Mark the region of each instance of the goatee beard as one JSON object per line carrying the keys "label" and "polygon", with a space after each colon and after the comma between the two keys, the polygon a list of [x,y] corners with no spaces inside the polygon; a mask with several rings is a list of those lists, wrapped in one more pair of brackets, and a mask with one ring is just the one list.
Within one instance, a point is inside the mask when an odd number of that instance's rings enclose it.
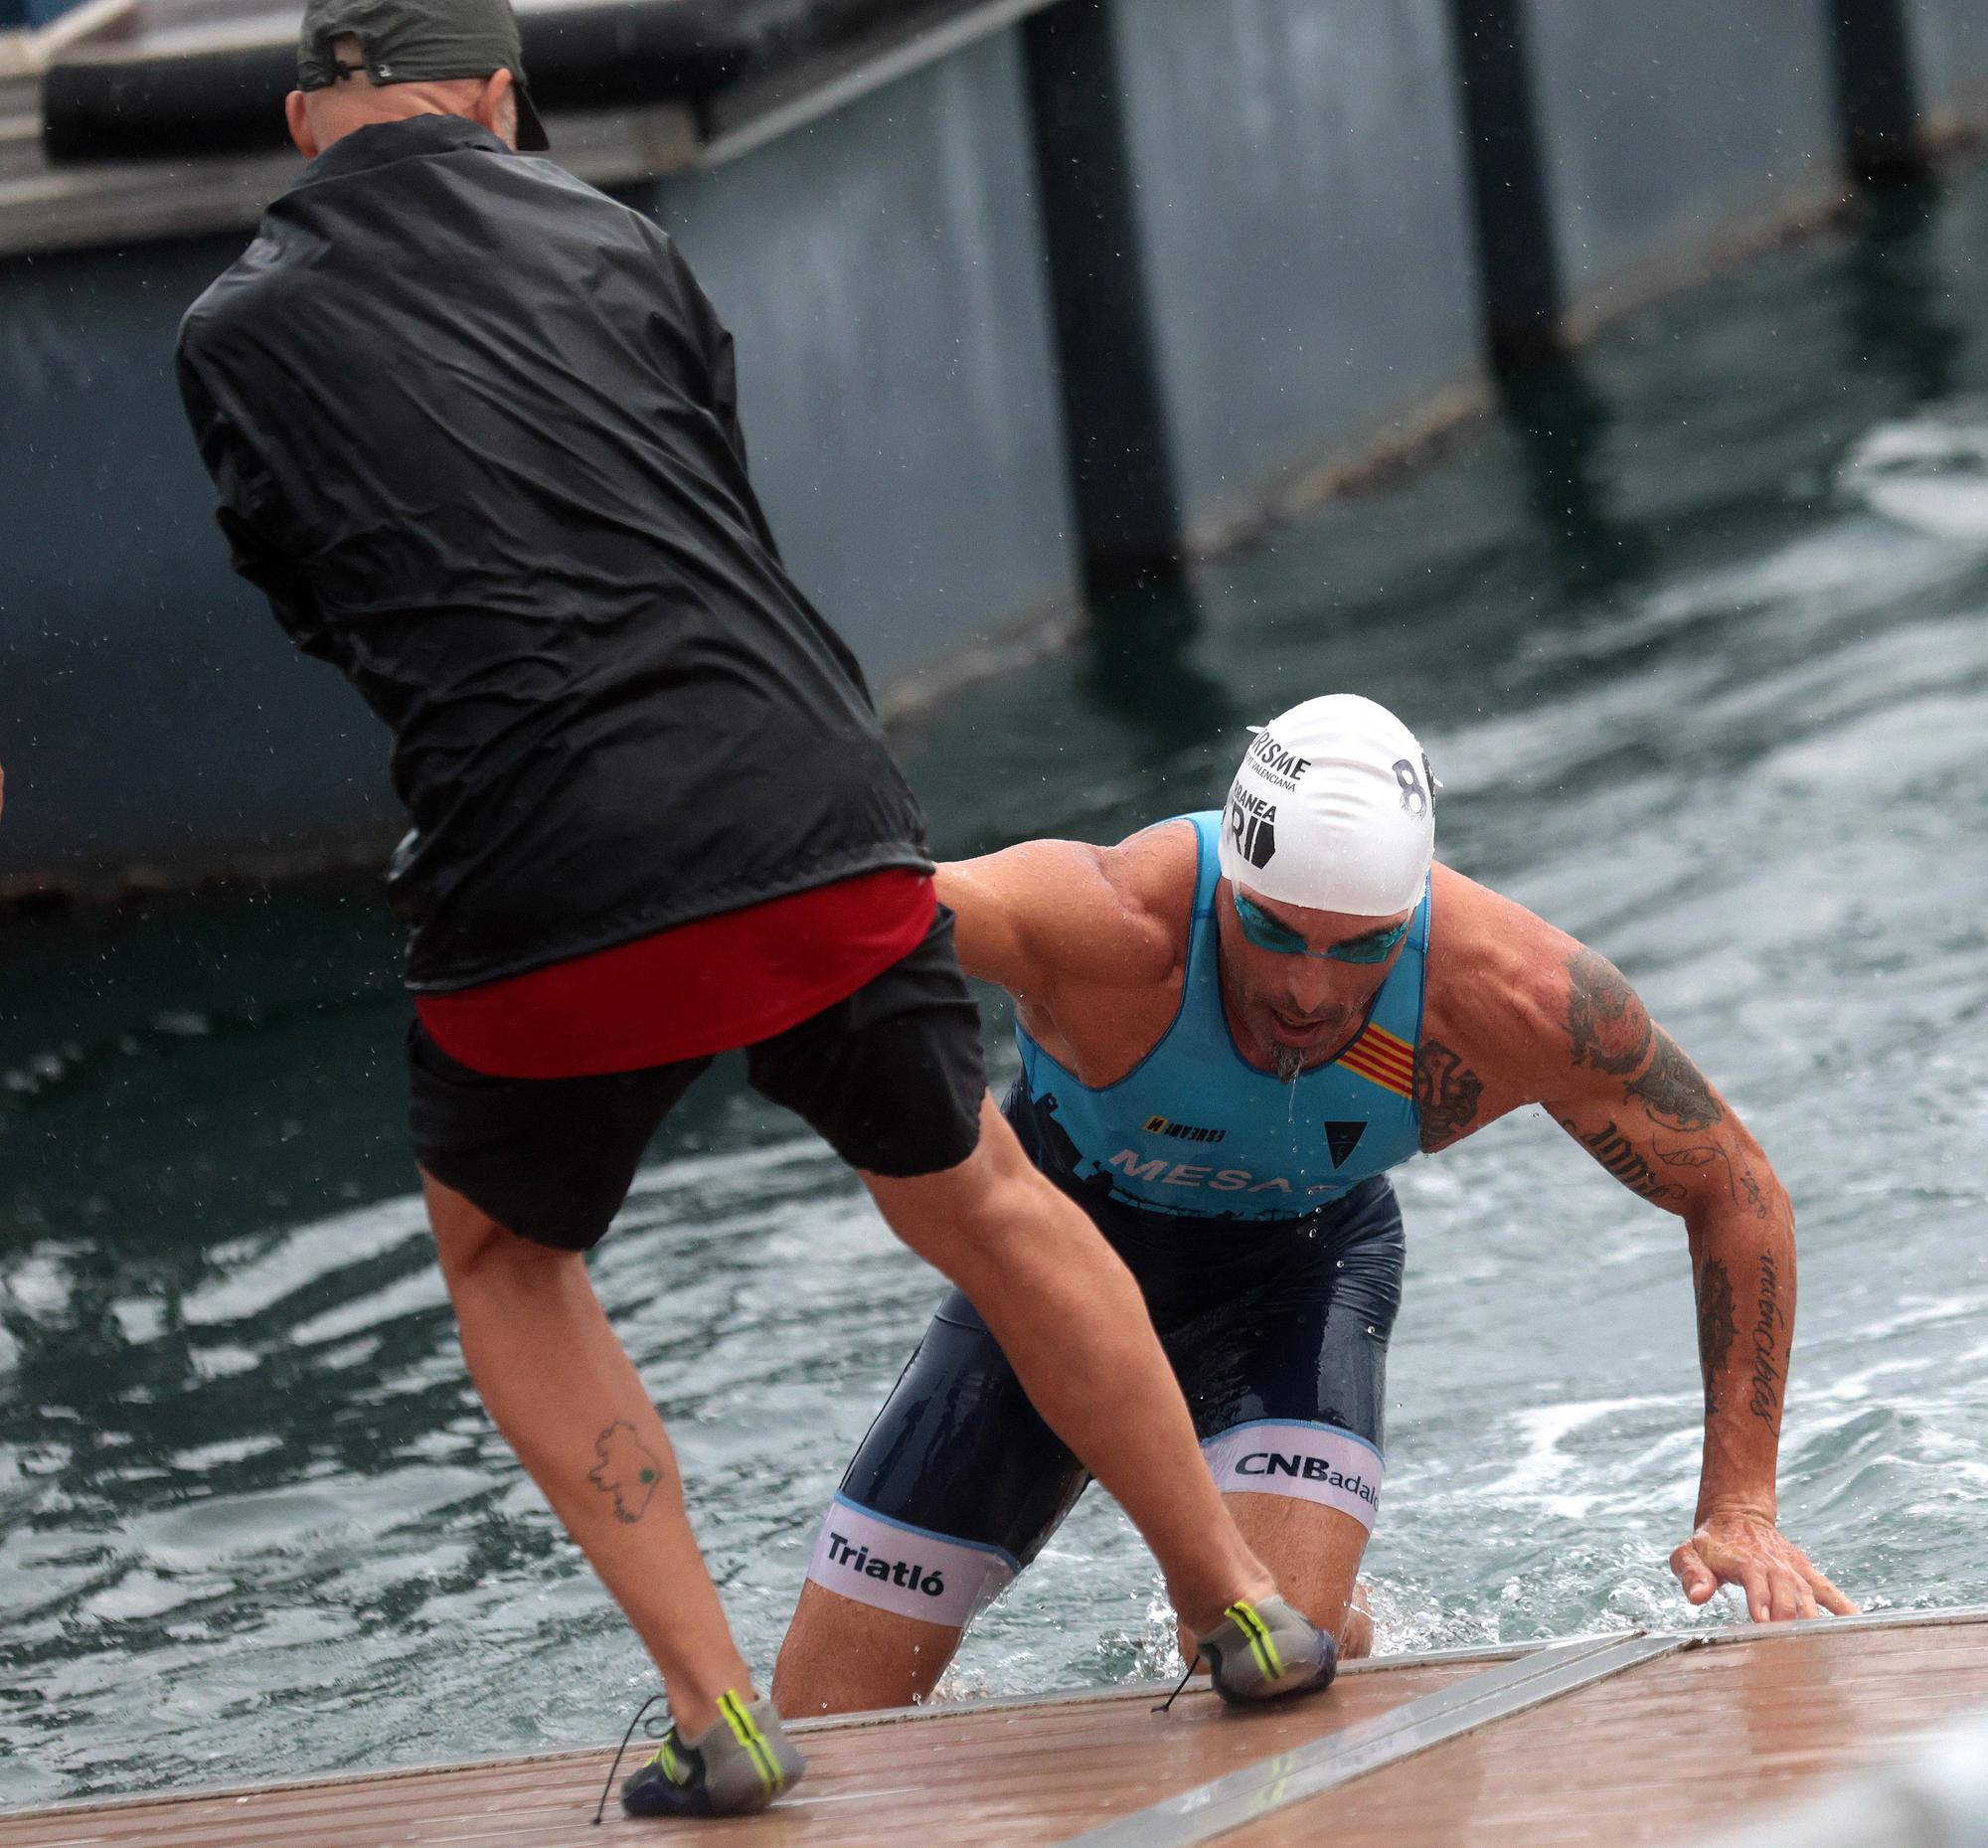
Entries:
{"label": "goatee beard", "polygon": [[1287,1045],[1280,1042],[1273,1045],[1273,1073],[1277,1080],[1284,1084],[1293,1084],[1302,1074],[1304,1055],[1303,1049]]}

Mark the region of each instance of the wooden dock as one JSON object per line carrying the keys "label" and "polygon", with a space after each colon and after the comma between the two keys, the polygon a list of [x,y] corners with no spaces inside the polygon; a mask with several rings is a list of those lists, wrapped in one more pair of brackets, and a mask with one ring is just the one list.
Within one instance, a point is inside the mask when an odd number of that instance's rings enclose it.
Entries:
{"label": "wooden dock", "polygon": [[954,1844],[1052,1844],[1087,1848],[1179,1848],[1219,1840],[1229,1848],[1330,1842],[1333,1848],[1553,1848],[1560,1844],[1689,1843],[1766,1812],[1828,1778],[1889,1763],[1925,1733],[1988,1710],[1988,1609],[1740,1628],[1709,1635],[1625,1633],[1525,1648],[1384,1660],[1351,1668],[1325,1698],[1237,1717],[1196,1688],[1161,1715],[1152,1688],[803,1723],[795,1729],[812,1764],[807,1781],[765,1815],[713,1826],[627,1821],[611,1803],[602,1829],[589,1824],[611,1754],[597,1751],[0,1815],[0,1848],[579,1848],[582,1843],[719,1841],[729,1848],[950,1848]]}

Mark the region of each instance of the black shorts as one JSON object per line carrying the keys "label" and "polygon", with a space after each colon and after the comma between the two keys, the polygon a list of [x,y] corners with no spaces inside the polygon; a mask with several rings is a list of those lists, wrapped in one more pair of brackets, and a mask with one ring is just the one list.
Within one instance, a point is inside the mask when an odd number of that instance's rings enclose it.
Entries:
{"label": "black shorts", "polygon": [[[956,960],[950,911],[939,906],[927,935],[906,956],[852,994],[785,1032],[746,1048],[748,1080],[761,1094],[795,1111],[853,1167],[897,1179],[940,1172],[964,1161],[977,1146],[985,1079],[978,1011]],[[411,1127],[414,1153],[421,1168],[510,1230],[537,1243],[564,1250],[588,1250],[604,1234],[656,1129],[712,1059],[701,1058],[628,1073],[554,1080],[508,1079],[481,1075],[447,1056],[416,1021],[410,1030]]]}
{"label": "black shorts", "polygon": [[[1081,1203],[1138,1278],[1220,1487],[1294,1496],[1343,1510],[1371,1530],[1381,1491],[1386,1352],[1401,1297],[1405,1248],[1400,1210],[1388,1179],[1379,1176],[1311,1215],[1267,1227],[1209,1226],[1083,1197]],[[847,1471],[809,1574],[830,1589],[891,1609],[956,1623],[1040,1551],[1088,1482],[1082,1466],[1036,1413],[1001,1350],[965,1297],[955,1290],[945,1298]],[[926,1603],[852,1573],[861,1546],[861,1566],[898,1550],[947,1574],[948,1596]]]}

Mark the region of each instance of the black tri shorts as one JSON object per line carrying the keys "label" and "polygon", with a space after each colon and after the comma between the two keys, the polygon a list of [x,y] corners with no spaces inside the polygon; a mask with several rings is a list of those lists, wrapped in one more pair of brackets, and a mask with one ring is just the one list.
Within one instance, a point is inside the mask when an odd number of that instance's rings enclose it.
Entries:
{"label": "black tri shorts", "polygon": [[[1307,1498],[1350,1514],[1371,1531],[1383,1480],[1385,1359],[1401,1296],[1405,1252],[1401,1210],[1385,1176],[1303,1217],[1271,1225],[1200,1224],[1074,1193],[1138,1279],[1220,1487]],[[1036,1413],[1001,1350],[964,1295],[946,1296],[849,1467],[823,1529],[808,1576],[844,1596],[937,1623],[958,1625],[1041,1551],[1088,1482],[1082,1466]]]}
{"label": "black tri shorts", "polygon": [[[952,913],[941,905],[922,942],[856,992],[783,1033],[746,1048],[748,1080],[760,1093],[798,1113],[851,1167],[903,1179],[942,1171],[963,1162],[977,1146],[985,1079],[979,1015],[956,958]],[[409,1033],[412,1140],[419,1166],[511,1231],[545,1246],[580,1252],[596,1244],[624,1200],[638,1164],[661,1122],[712,1061],[701,1058],[633,1072],[556,1080],[510,1079],[482,1075],[448,1057],[416,1021]]]}

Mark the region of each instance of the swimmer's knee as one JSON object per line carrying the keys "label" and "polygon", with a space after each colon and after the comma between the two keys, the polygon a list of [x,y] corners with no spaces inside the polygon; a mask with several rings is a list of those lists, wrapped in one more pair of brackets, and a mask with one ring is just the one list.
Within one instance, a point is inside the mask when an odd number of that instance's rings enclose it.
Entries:
{"label": "swimmer's knee", "polygon": [[1373,1627],[1357,1573],[1376,1519],[1385,1470],[1379,1451],[1362,1436],[1338,1427],[1298,1419],[1247,1424],[1225,1432],[1203,1445],[1216,1481],[1245,1540],[1273,1575],[1283,1596],[1314,1624],[1335,1634],[1342,1659],[1353,1660],[1372,1653]]}
{"label": "swimmer's knee", "polygon": [[1370,1537],[1377,1518],[1386,1471],[1383,1453],[1365,1436],[1341,1427],[1297,1419],[1265,1419],[1233,1428],[1205,1441],[1202,1449],[1223,1494],[1248,1494],[1316,1506],[1344,1515]]}
{"label": "swimmer's knee", "polygon": [[1375,1643],[1375,1627],[1368,1596],[1368,1588],[1365,1582],[1357,1579],[1336,1630],[1340,1659],[1346,1661],[1362,1660],[1372,1655]]}
{"label": "swimmer's knee", "polygon": [[1000,1546],[950,1536],[893,1514],[885,1515],[838,1494],[823,1523],[776,1671],[774,1696],[783,1714],[842,1712],[905,1705],[929,1693],[947,1666],[970,1620],[1021,1570],[1017,1558]]}
{"label": "swimmer's knee", "polygon": [[[874,1511],[840,1494],[831,1503],[806,1574],[807,1586],[835,1596],[839,1604],[871,1609],[955,1635],[1018,1575],[1020,1562],[1002,1547],[948,1535]],[[839,1613],[845,1624],[857,1623],[852,1610]]]}
{"label": "swimmer's knee", "polygon": [[810,1580],[806,1582],[774,1668],[772,1698],[782,1716],[789,1719],[911,1706],[930,1693],[954,1655],[961,1632],[857,1602]]}

